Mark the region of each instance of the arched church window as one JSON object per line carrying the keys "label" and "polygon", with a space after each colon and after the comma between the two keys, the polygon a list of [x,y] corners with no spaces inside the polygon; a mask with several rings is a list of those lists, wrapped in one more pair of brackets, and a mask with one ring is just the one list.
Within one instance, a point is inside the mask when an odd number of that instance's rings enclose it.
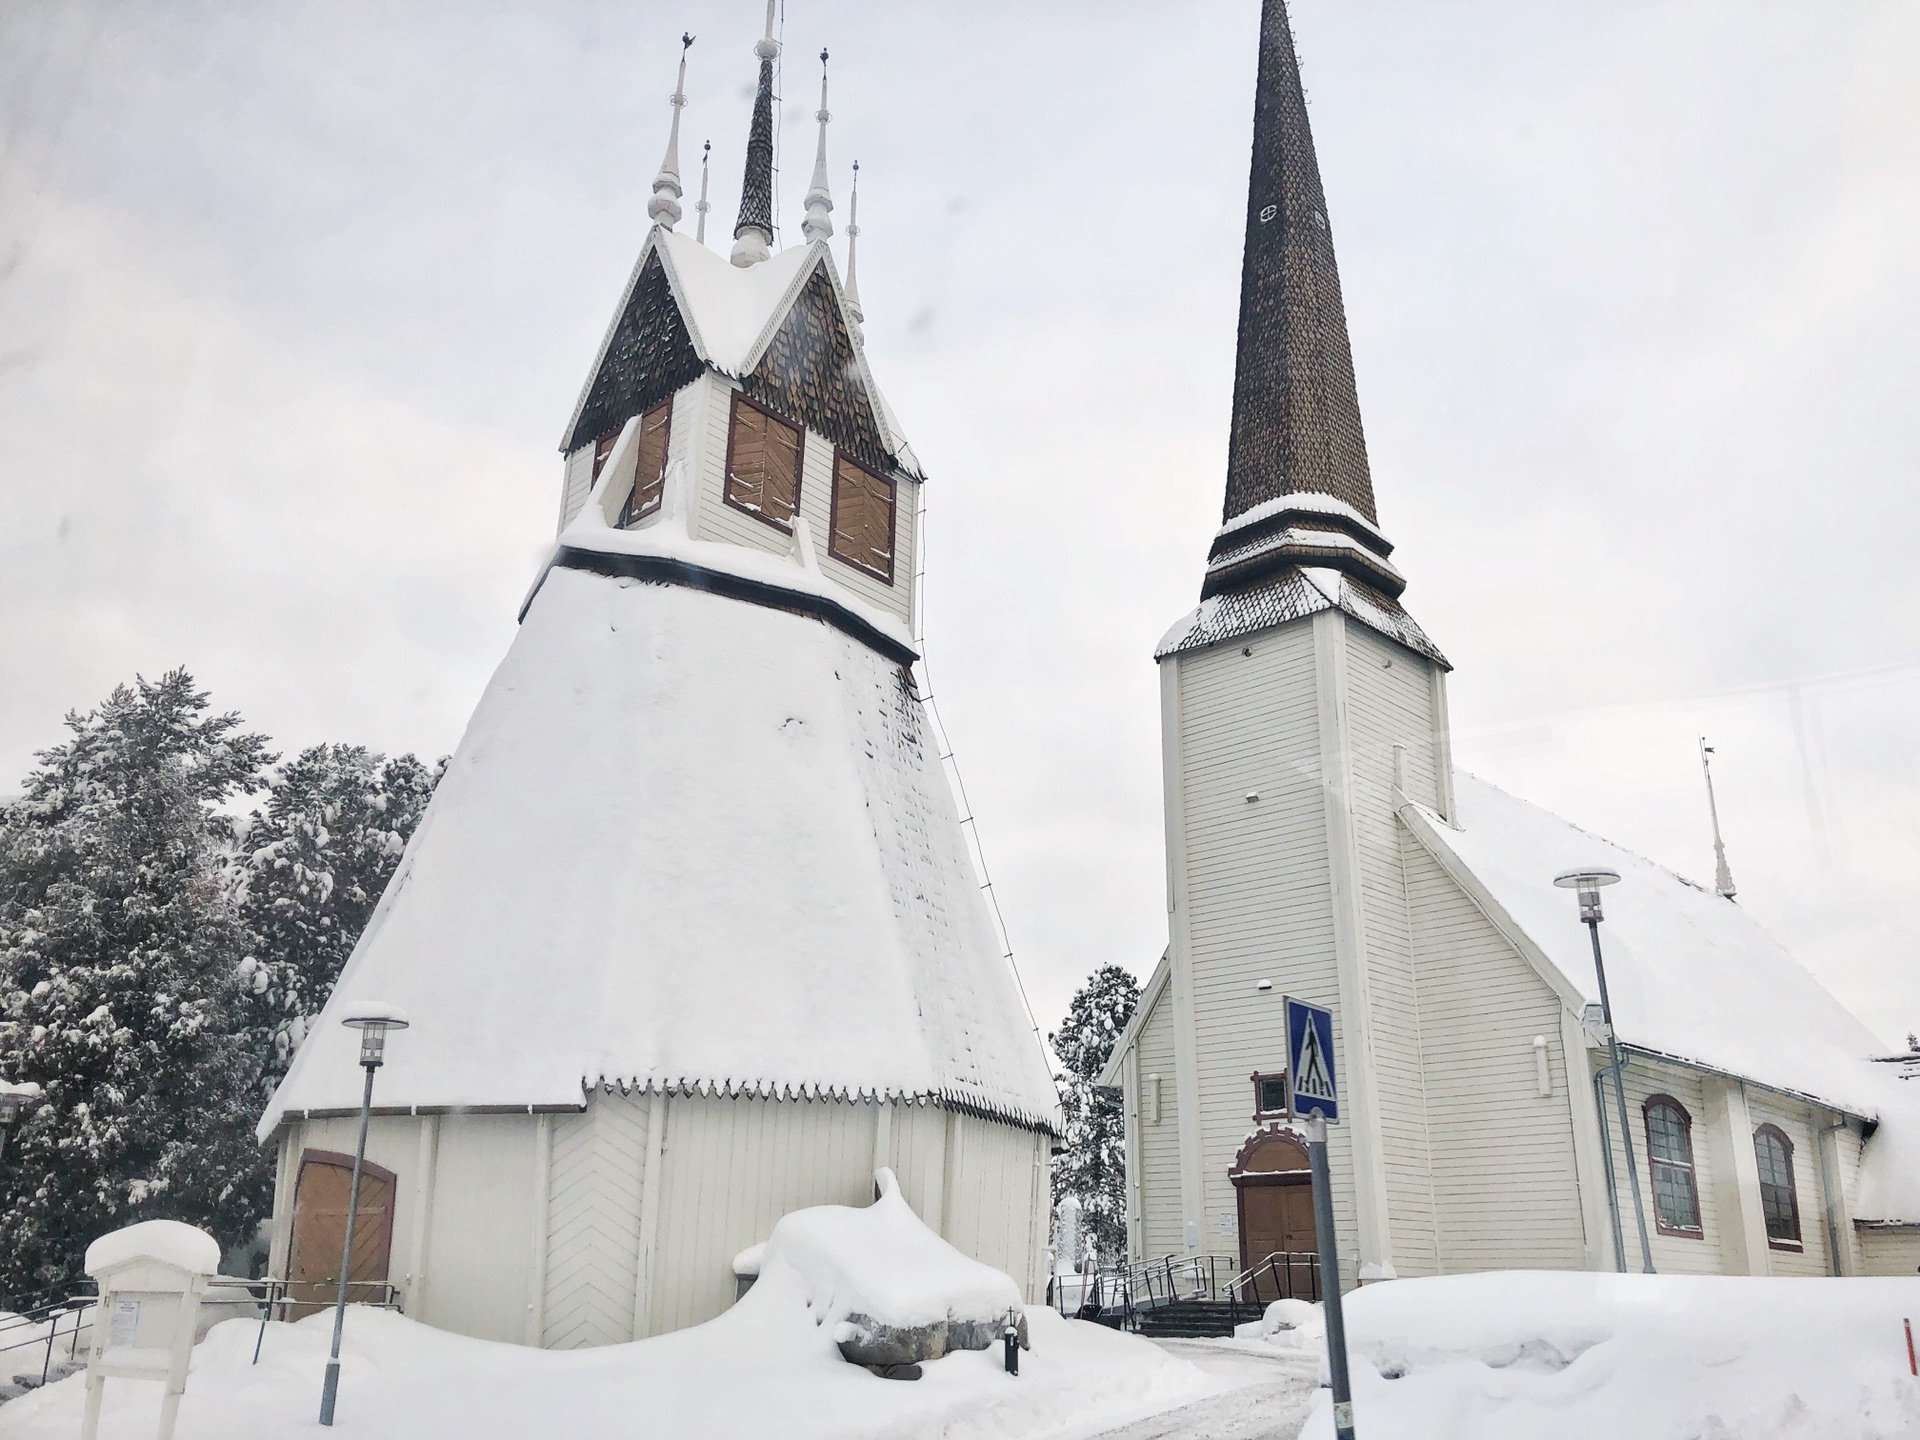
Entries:
{"label": "arched church window", "polygon": [[629,525],[658,511],[662,503],[671,427],[672,402],[671,398],[658,402],[641,416],[638,440],[638,456],[632,491],[625,504],[622,525]]}
{"label": "arched church window", "polygon": [[1770,1122],[1759,1127],[1754,1134],[1754,1140],[1764,1222],[1770,1247],[1797,1251],[1802,1248],[1800,1221],[1793,1164],[1793,1146],[1789,1136]]}
{"label": "arched church window", "polygon": [[893,584],[896,516],[896,483],[873,472],[844,455],[837,455],[832,500],[832,520],[829,552],[837,558],[889,584]]}
{"label": "arched church window", "polygon": [[1690,1115],[1678,1101],[1667,1095],[1654,1095],[1643,1106],[1657,1229],[1664,1234],[1700,1239],[1702,1230],[1699,1212]]}
{"label": "arched church window", "polygon": [[736,390],[733,397],[724,492],[724,502],[784,531],[790,531],[800,492],[802,434],[799,428],[775,416],[772,412]]}

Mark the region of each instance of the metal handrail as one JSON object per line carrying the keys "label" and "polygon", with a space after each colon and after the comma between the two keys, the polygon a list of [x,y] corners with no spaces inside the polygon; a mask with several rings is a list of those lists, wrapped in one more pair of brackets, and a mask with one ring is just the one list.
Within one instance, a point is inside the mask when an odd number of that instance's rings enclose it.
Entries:
{"label": "metal handrail", "polygon": [[[1277,1298],[1297,1298],[1293,1278],[1296,1267],[1304,1265],[1312,1282],[1314,1298],[1318,1299],[1320,1292],[1319,1259],[1316,1252],[1274,1251],[1236,1275],[1227,1283],[1231,1298],[1239,1299],[1244,1291],[1251,1290],[1251,1303],[1259,1304],[1258,1280],[1263,1271],[1273,1280]],[[1281,1261],[1285,1264],[1284,1272],[1277,1267]]]}

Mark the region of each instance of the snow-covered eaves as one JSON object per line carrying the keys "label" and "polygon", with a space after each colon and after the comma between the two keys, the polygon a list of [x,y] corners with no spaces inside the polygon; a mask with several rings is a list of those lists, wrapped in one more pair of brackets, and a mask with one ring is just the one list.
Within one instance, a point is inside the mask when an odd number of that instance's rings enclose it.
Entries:
{"label": "snow-covered eaves", "polygon": [[1207,597],[1163,636],[1155,652],[1155,660],[1235,640],[1324,611],[1337,609],[1388,638],[1450,669],[1445,656],[1397,602],[1335,570],[1317,567],[1286,570],[1261,583]]}
{"label": "snow-covered eaves", "polygon": [[1572,894],[1552,885],[1556,873],[1594,865],[1619,871],[1623,882],[1604,890],[1601,937],[1617,1033],[1632,1048],[1749,1080],[1858,1116],[1877,1117],[1886,1094],[1869,1061],[1880,1042],[1740,906],[1651,861],[1517,798],[1465,771],[1456,771],[1454,822],[1418,806],[1417,836],[1440,847],[1486,891],[1502,914],[1553,967],[1561,994],[1589,1004],[1599,999],[1589,938]]}

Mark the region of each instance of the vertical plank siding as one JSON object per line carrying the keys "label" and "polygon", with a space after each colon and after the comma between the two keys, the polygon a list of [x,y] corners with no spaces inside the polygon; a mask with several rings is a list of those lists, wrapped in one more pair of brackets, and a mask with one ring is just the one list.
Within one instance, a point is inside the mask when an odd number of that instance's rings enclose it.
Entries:
{"label": "vertical plank siding", "polygon": [[532,1115],[451,1115],[441,1116],[427,1262],[433,1280],[425,1313],[414,1318],[481,1338],[525,1343],[535,1260],[528,1239],[534,1226],[537,1122]]}

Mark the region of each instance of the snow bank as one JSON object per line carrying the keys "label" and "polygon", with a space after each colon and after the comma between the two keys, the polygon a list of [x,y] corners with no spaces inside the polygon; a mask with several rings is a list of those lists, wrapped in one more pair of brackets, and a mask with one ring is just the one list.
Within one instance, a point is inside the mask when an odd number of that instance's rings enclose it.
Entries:
{"label": "snow bank", "polygon": [[[732,1310],[703,1326],[632,1344],[565,1352],[541,1351],[453,1336],[383,1311],[353,1306],[347,1318],[339,1408],[334,1432],[344,1440],[517,1440],[554,1434],[640,1440],[1025,1440],[1089,1434],[1218,1390],[1219,1382],[1144,1341],[1037,1309],[1031,1317],[1033,1344],[1017,1378],[1005,1374],[997,1352],[958,1352],[927,1364],[919,1383],[887,1381],[841,1359],[824,1318],[808,1307],[806,1285],[794,1268],[770,1262],[758,1283]],[[258,1367],[250,1364],[258,1324],[234,1320],[217,1326],[195,1351],[178,1418],[176,1440],[286,1440],[313,1435],[332,1316],[324,1312],[293,1325],[269,1324]],[[76,1376],[0,1407],[0,1440],[72,1440],[79,1427],[85,1379]],[[107,1384],[100,1440],[151,1440],[159,1410],[160,1385],[119,1380]]]}
{"label": "snow bank", "polygon": [[[1785,1440],[1888,1440],[1920,1434],[1920,1380],[1910,1375],[1903,1320],[1920,1320],[1920,1280],[1696,1277],[1519,1272],[1398,1281],[1365,1288],[1347,1298],[1356,1432],[1370,1440]],[[1322,1391],[1300,1440],[1332,1440],[1329,1391]]]}
{"label": "snow bank", "polygon": [[97,1277],[107,1270],[135,1260],[153,1259],[196,1274],[213,1275],[218,1271],[222,1251],[213,1237],[196,1228],[177,1221],[159,1219],[134,1224],[96,1239],[87,1249],[83,1265],[87,1274]]}

